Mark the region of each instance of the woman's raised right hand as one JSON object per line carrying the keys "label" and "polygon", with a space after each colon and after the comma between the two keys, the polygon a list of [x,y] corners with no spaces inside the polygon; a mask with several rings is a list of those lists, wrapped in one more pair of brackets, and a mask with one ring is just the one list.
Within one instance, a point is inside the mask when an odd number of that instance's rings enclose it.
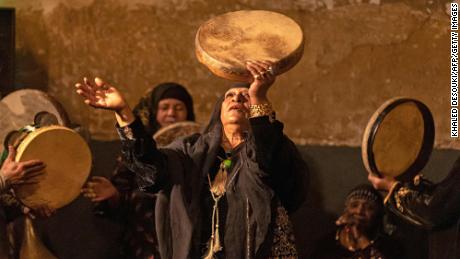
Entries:
{"label": "woman's raised right hand", "polygon": [[120,112],[128,106],[126,101],[122,94],[114,87],[105,82],[101,79],[96,77],[93,84],[85,77],[82,83],[78,83],[75,85],[77,94],[78,94],[84,98],[84,102],[92,107],[110,110],[117,112]]}

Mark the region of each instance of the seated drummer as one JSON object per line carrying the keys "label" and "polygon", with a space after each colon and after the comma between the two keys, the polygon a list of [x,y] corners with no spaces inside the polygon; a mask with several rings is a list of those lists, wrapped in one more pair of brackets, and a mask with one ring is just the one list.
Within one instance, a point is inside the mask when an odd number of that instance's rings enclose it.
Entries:
{"label": "seated drummer", "polygon": [[379,192],[373,189],[372,186],[363,184],[357,186],[350,191],[346,199],[344,213],[336,220],[337,229],[335,233],[332,233],[318,243],[319,244],[311,258],[320,259],[371,258],[379,258],[383,259],[394,258],[403,258],[400,245],[383,233],[383,219],[384,213],[383,200]]}
{"label": "seated drummer", "polygon": [[[103,202],[97,207],[96,212],[102,214],[115,214],[119,217],[121,214],[122,219],[128,221],[126,238],[124,252],[129,258],[149,258],[155,254],[155,239],[153,211],[154,207],[154,199],[153,195],[137,191],[138,187],[134,179],[135,174],[127,169],[120,161],[113,175],[109,181],[106,177],[94,176],[82,190],[83,194],[94,202]],[[195,121],[192,97],[182,85],[175,83],[170,82],[157,85],[154,89],[147,92],[145,96],[140,99],[133,112],[139,117],[148,135],[153,136],[159,129],[178,122],[187,121]]]}

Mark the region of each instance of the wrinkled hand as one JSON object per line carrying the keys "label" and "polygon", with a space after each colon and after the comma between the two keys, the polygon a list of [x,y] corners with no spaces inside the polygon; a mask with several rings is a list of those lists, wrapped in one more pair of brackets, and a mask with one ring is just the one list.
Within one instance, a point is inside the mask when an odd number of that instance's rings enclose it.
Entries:
{"label": "wrinkled hand", "polygon": [[0,172],[3,177],[5,181],[12,185],[28,184],[35,183],[34,177],[42,174],[45,167],[45,164],[41,161],[37,159],[19,162],[14,161],[16,155],[16,151],[13,146],[9,146],[9,153],[0,170]]}
{"label": "wrinkled hand", "polygon": [[251,98],[251,103],[257,104],[258,103],[264,103],[268,102],[267,97],[267,93],[270,87],[274,82],[276,78],[276,74],[274,64],[269,61],[247,61],[246,67],[252,75],[254,79],[250,86],[249,90],[249,94]]}
{"label": "wrinkled hand", "polygon": [[347,234],[348,234],[355,240],[357,240],[362,234],[360,228],[360,221],[355,217],[347,213],[345,213],[339,217],[335,222],[337,226],[342,227],[343,227]]}
{"label": "wrinkled hand", "polygon": [[101,79],[96,77],[93,84],[85,77],[83,83],[78,83],[74,86],[77,88],[76,92],[84,98],[84,102],[92,107],[110,110],[116,111],[120,111],[127,107],[127,103],[124,98],[122,94],[114,87],[105,82]]}
{"label": "wrinkled hand", "polygon": [[344,213],[337,219],[335,223],[337,226],[352,225],[357,225],[359,224],[359,220],[348,213]]}
{"label": "wrinkled hand", "polygon": [[119,195],[118,191],[108,179],[104,177],[95,176],[91,178],[91,179],[81,191],[85,197],[89,198],[93,202],[98,202],[110,199],[117,199]]}
{"label": "wrinkled hand", "polygon": [[389,191],[391,188],[396,182],[396,180],[392,177],[387,176],[381,177],[371,173],[368,174],[368,179],[369,181],[373,186],[376,190]]}
{"label": "wrinkled hand", "polygon": [[359,248],[365,248],[370,242],[369,238],[367,237],[362,228],[362,225],[359,219],[348,213],[345,213],[335,222],[337,226],[341,227],[341,234],[345,240],[342,240],[349,245],[352,250],[355,250]]}

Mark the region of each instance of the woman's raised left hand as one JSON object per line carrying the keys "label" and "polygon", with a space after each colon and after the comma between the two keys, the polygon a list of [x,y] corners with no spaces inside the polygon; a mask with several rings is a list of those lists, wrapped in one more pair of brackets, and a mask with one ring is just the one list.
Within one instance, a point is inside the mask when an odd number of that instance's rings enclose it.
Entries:
{"label": "woman's raised left hand", "polygon": [[251,99],[251,104],[257,104],[268,103],[267,93],[269,89],[276,79],[276,75],[273,62],[268,61],[246,61],[246,67],[252,75],[254,79],[250,86],[249,90],[249,94]]}

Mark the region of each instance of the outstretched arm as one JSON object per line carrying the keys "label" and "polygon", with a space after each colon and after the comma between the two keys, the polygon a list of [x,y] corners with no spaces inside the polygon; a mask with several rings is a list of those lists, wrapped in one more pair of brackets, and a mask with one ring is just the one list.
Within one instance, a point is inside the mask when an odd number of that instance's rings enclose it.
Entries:
{"label": "outstretched arm", "polygon": [[246,66],[253,76],[254,79],[249,88],[250,104],[250,117],[249,119],[255,142],[257,156],[257,162],[264,167],[269,168],[276,150],[279,146],[283,137],[283,125],[277,121],[273,121],[274,117],[274,112],[271,103],[269,102],[267,94],[270,88],[276,80],[275,69],[273,64],[268,61],[249,61]]}
{"label": "outstretched arm", "polygon": [[389,191],[385,201],[386,207],[392,212],[398,216],[415,225],[429,229],[441,227],[451,224],[460,217],[460,168],[454,168],[445,180],[438,184],[434,184],[420,177],[416,177],[413,183],[401,183],[394,180],[395,179],[381,178],[373,175],[369,175],[369,179],[375,188]]}
{"label": "outstretched arm", "polygon": [[304,201],[308,179],[308,169],[294,143],[283,134],[283,124],[275,119],[274,111],[268,99],[267,94],[276,77],[276,67],[271,62],[265,61],[255,61],[247,64],[248,69],[254,78],[249,90],[251,104],[250,109],[250,124],[254,138],[254,142],[257,163],[268,175],[272,182],[272,186],[280,199],[284,207],[290,211],[297,209]]}
{"label": "outstretched arm", "polygon": [[82,83],[78,83],[75,85],[77,89],[76,92],[83,97],[86,104],[99,109],[104,109],[114,111],[118,125],[117,129],[122,142],[122,150],[123,158],[128,168],[132,171],[136,173],[136,179],[141,189],[155,185],[159,185],[165,170],[164,164],[165,159],[163,154],[158,150],[152,137],[147,135],[141,122],[134,115],[121,92],[111,85],[96,77],[93,84],[85,77]]}
{"label": "outstretched arm", "polygon": [[78,83],[74,86],[77,88],[76,92],[84,98],[84,103],[98,109],[105,109],[114,111],[118,124],[122,127],[128,125],[133,122],[135,118],[132,112],[123,95],[116,88],[105,82],[101,79],[96,77],[93,84],[85,77],[82,83]]}

